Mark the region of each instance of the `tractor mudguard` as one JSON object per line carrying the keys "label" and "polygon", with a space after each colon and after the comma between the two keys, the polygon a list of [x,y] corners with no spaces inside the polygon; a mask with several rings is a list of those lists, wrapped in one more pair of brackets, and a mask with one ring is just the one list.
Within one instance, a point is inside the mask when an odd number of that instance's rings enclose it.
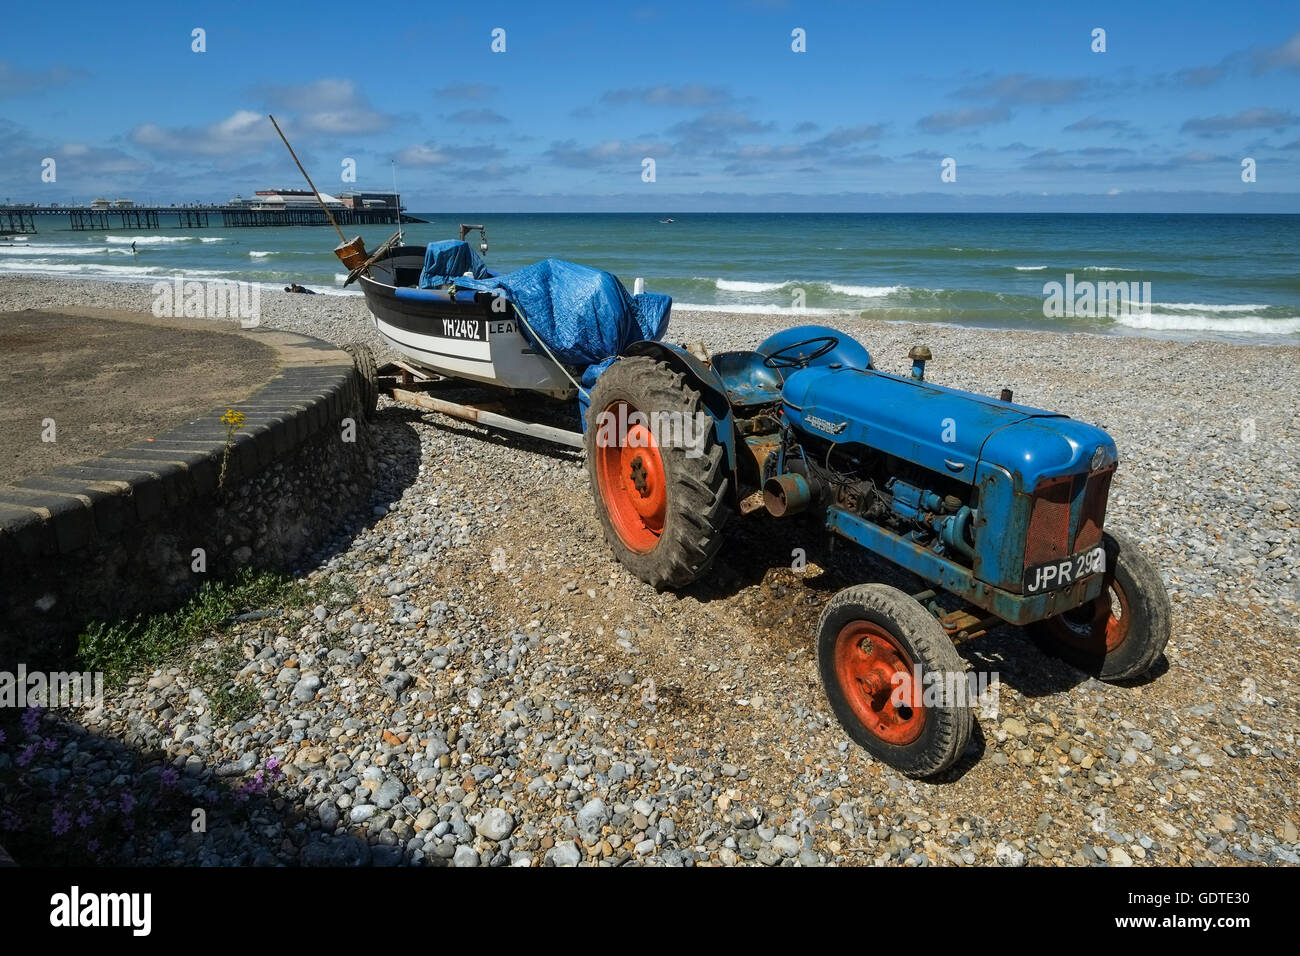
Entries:
{"label": "tractor mudguard", "polygon": [[715,432],[726,453],[728,471],[733,477],[731,484],[734,492],[736,486],[734,481],[737,465],[734,422],[731,407],[723,382],[717,372],[682,348],[658,341],[643,340],[632,344],[624,350],[623,354],[629,356],[645,356],[664,361],[671,368],[683,374],[689,382],[700,390],[705,407],[715,422]]}

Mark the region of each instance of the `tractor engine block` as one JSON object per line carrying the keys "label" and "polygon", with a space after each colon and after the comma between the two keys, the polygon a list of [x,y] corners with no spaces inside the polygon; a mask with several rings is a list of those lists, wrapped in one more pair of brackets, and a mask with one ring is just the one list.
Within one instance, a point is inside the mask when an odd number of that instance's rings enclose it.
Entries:
{"label": "tractor engine block", "polygon": [[[838,446],[815,449],[798,446],[771,455],[765,469],[764,502],[770,514],[780,518],[813,509],[835,509],[871,520],[934,550],[938,554],[947,554],[967,565],[974,559],[973,534],[977,511],[953,490],[939,492],[927,486],[931,480],[938,486],[944,478],[863,450],[861,456],[853,456]],[[848,471],[831,467],[833,456],[849,457]],[[899,475],[904,472],[911,481]]]}

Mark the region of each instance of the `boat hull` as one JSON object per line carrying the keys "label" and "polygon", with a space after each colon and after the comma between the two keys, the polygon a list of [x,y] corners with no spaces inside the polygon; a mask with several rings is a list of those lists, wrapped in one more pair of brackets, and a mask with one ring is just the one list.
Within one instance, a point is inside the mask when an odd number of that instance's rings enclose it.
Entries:
{"label": "boat hull", "polygon": [[571,397],[576,391],[562,369],[523,337],[515,311],[491,293],[460,290],[453,295],[442,290],[424,290],[405,284],[423,263],[423,251],[404,247],[371,268],[371,274],[358,279],[379,334],[412,366],[443,376],[470,380],[489,385],[539,392],[561,398]]}

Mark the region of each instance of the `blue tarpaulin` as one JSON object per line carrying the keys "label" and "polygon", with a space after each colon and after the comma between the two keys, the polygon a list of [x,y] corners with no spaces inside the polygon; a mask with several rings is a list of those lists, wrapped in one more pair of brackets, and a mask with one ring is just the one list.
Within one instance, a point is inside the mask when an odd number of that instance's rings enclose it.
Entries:
{"label": "blue tarpaulin", "polygon": [[[458,243],[430,243],[420,283],[422,289],[453,283],[457,288],[485,291],[499,290],[522,312],[527,323],[524,335],[539,338],[560,363],[585,369],[619,354],[635,341],[660,339],[667,328],[672,303],[669,296],[645,293],[632,297],[616,277],[599,269],[557,259],[548,259],[499,276],[485,276],[481,260],[463,241],[464,254],[451,248]],[[449,268],[440,274],[430,270],[443,261]],[[470,267],[460,268],[466,263],[464,252],[473,257]],[[463,277],[464,271],[474,271],[476,278]]]}
{"label": "blue tarpaulin", "polygon": [[482,258],[464,240],[447,240],[427,244],[425,262],[420,276],[419,288],[426,289],[433,288],[451,280],[446,277],[461,277],[468,271],[474,278],[482,278],[487,272],[486,266]]}

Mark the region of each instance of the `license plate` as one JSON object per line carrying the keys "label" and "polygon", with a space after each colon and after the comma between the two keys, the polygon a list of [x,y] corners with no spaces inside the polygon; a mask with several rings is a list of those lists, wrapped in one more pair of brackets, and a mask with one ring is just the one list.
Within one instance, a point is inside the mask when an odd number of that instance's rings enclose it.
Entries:
{"label": "license plate", "polygon": [[460,318],[438,317],[435,321],[435,334],[444,338],[474,341],[487,341],[487,320],[483,318]]}
{"label": "license plate", "polygon": [[1027,567],[1024,572],[1023,591],[1026,595],[1046,592],[1062,588],[1095,574],[1106,571],[1106,557],[1104,548],[1099,546],[1091,550],[1053,561]]}

